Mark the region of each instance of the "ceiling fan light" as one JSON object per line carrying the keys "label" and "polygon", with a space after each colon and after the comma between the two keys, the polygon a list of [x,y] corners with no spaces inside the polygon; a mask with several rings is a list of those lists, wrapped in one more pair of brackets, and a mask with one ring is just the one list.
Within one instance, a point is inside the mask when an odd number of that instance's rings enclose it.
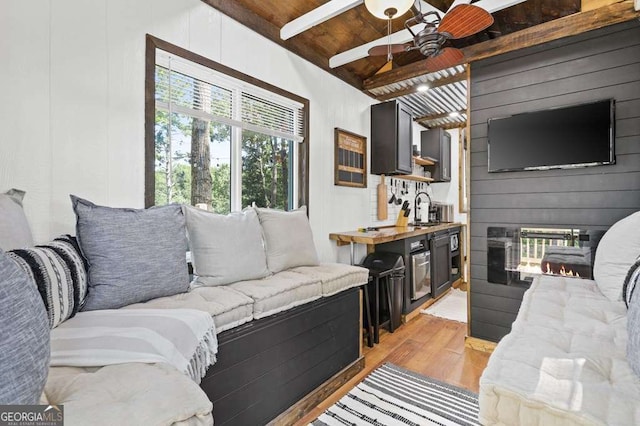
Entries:
{"label": "ceiling fan light", "polygon": [[429,87],[427,84],[421,84],[417,86],[416,89],[419,92],[424,92],[428,91]]}
{"label": "ceiling fan light", "polygon": [[371,14],[380,19],[385,19],[383,20],[391,19],[398,17],[406,13],[411,7],[413,3],[413,0],[365,0],[364,2],[367,9]]}

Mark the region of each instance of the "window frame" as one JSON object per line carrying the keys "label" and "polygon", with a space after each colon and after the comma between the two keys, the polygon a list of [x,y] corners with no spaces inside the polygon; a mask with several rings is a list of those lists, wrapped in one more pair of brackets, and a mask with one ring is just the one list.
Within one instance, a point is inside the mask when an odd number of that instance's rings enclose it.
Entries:
{"label": "window frame", "polygon": [[180,57],[229,76],[290,99],[303,105],[303,141],[296,144],[294,148],[297,162],[297,206],[306,205],[309,213],[309,100],[263,81],[228,67],[217,62],[155,37],[147,33],[146,38],[145,69],[145,185],[144,202],[146,208],[155,205],[155,86],[156,51],[158,49]]}

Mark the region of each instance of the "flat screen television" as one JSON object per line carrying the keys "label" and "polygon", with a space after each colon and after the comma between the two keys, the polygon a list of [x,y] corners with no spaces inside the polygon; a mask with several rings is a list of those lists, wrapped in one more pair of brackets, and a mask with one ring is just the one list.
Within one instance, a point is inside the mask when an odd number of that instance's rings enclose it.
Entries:
{"label": "flat screen television", "polygon": [[525,113],[490,119],[488,123],[488,172],[494,172],[583,167],[610,164],[615,164],[614,142],[615,104],[613,98],[595,102]]}

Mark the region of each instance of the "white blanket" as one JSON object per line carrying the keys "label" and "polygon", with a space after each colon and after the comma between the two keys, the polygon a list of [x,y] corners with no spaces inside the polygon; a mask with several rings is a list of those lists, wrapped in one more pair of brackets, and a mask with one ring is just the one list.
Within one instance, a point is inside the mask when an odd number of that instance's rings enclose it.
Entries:
{"label": "white blanket", "polygon": [[168,363],[198,383],[205,374],[208,367],[216,363],[217,341],[214,323],[211,315],[203,311],[188,309],[128,309],[126,310],[102,310],[81,312],[51,331],[51,366],[94,367],[136,362],[141,363]]}

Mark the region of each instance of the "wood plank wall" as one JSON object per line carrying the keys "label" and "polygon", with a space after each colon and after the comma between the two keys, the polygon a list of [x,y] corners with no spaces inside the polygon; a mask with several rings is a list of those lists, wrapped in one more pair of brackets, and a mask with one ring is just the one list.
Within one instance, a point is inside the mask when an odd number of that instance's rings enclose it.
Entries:
{"label": "wood plank wall", "polygon": [[[486,232],[488,226],[541,225],[576,225],[593,229],[606,229],[618,220],[640,209],[640,21],[629,22],[481,61],[471,65],[471,253],[471,336],[496,341],[508,333],[519,308],[524,288],[487,283],[487,247]],[[487,120],[495,117],[603,99],[616,99],[616,165],[565,170],[487,173]]]}

